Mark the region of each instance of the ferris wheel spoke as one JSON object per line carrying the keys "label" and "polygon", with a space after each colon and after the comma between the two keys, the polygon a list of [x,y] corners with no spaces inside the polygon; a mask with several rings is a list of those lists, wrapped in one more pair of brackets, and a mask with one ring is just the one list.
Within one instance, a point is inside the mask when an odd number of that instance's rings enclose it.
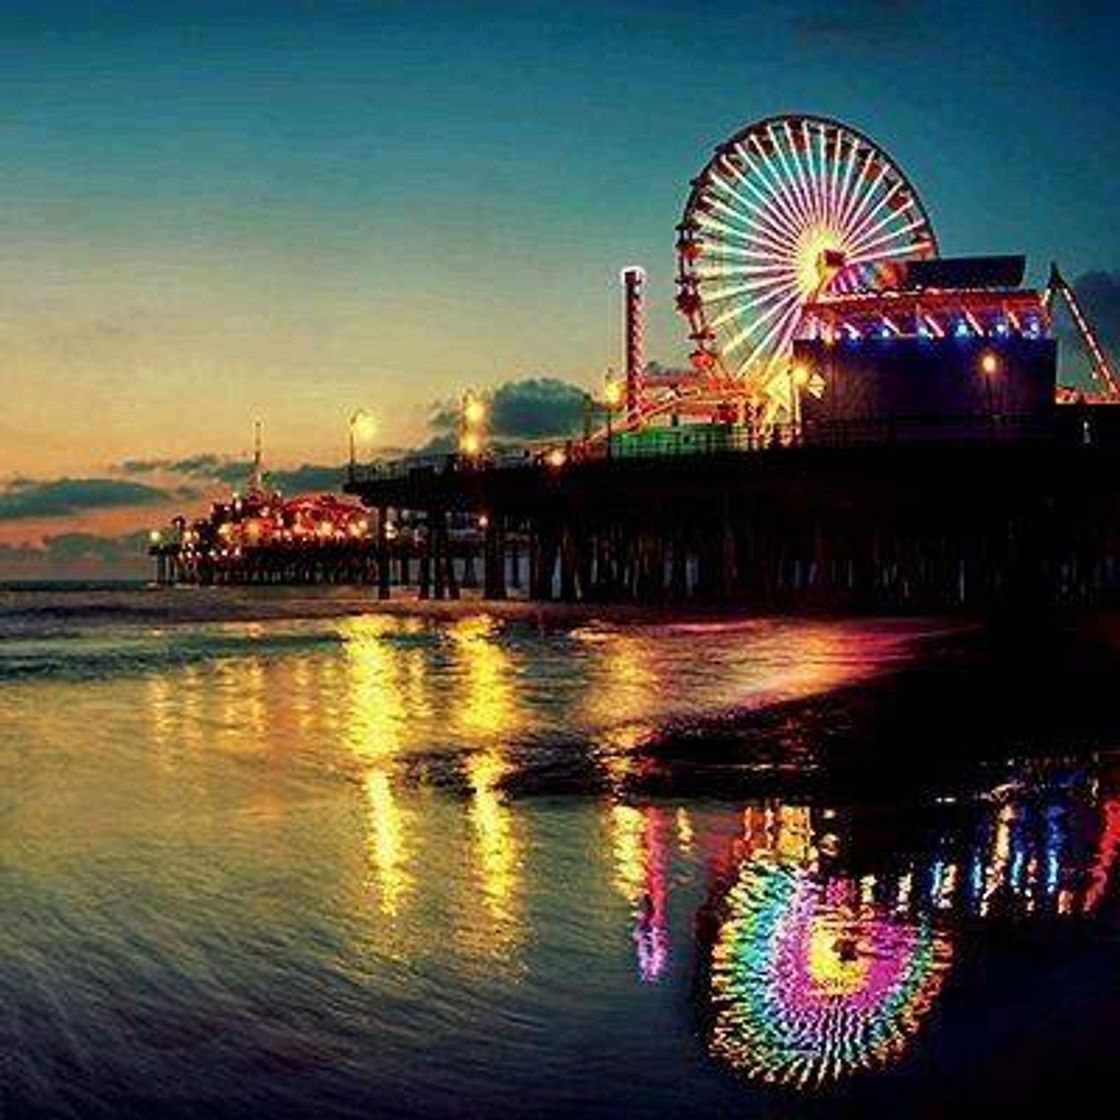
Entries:
{"label": "ferris wheel spoke", "polygon": [[[760,188],[725,152],[718,158],[737,180],[751,195],[762,212],[768,212],[773,206],[773,192],[768,193]],[[754,167],[741,145],[737,143],[735,149],[747,171],[753,171]],[[798,231],[795,224],[783,221],[781,224],[785,234],[795,241]],[[760,174],[759,177],[765,184],[765,180]]]}
{"label": "ferris wheel spoke", "polygon": [[757,226],[749,231],[745,243],[750,244],[757,248],[765,248],[768,252],[771,259],[792,259],[795,253],[795,246],[787,241],[773,239],[771,226],[764,229]]}
{"label": "ferris wheel spoke", "polygon": [[[773,173],[772,177],[778,188],[788,198],[791,209],[800,224],[811,223],[811,218],[797,194],[792,174],[789,170],[779,143],[774,137],[772,131],[768,128],[767,133],[773,152],[765,157],[767,164]],[[752,140],[759,152],[765,154],[758,136],[752,136]]]}
{"label": "ferris wheel spoke", "polygon": [[770,305],[776,301],[780,302],[797,294],[795,284],[789,280],[775,286],[772,290],[762,293],[756,293],[745,298],[741,303],[723,310],[707,323],[710,328],[717,329],[734,320],[742,319],[748,312],[763,312]]}
{"label": "ferris wheel spoke", "polygon": [[[898,242],[899,238],[922,228],[925,224],[923,219],[916,218],[901,228],[869,238],[853,247],[853,257],[857,257],[869,251]],[[914,246],[914,239],[908,238],[906,243],[898,247],[904,250],[912,250]]]}
{"label": "ferris wheel spoke", "polygon": [[787,182],[783,180],[775,161],[763,148],[757,135],[751,135],[750,140],[756,151],[754,168],[759,178],[765,185],[770,194],[771,202],[791,224],[795,230],[800,230],[804,225],[806,218]]}
{"label": "ferris wheel spoke", "polygon": [[[902,180],[898,180],[891,187],[875,204],[871,210],[857,221],[853,221],[850,235],[853,241],[857,241],[868,231],[868,227],[884,209],[890,207],[891,201],[904,187]],[[881,228],[901,213],[892,209],[888,213],[885,219],[877,224],[874,228]]]}
{"label": "ferris wheel spoke", "polygon": [[[765,244],[771,253],[787,254],[793,252],[793,244],[787,239],[775,241],[768,235],[772,233],[782,236],[780,232],[768,226],[765,232],[760,228],[758,220],[751,224],[750,217],[739,214],[734,214],[737,219],[746,223],[743,227],[736,226],[730,227],[750,241]],[[719,209],[723,211],[725,207],[721,205]]]}
{"label": "ferris wheel spoke", "polygon": [[806,172],[806,177],[814,203],[815,213],[818,221],[824,221],[826,217],[822,188],[824,180],[814,160],[813,153],[813,135],[807,121],[802,121],[799,130],[801,142],[795,145],[795,157],[800,157]]}
{"label": "ferris wheel spoke", "polygon": [[721,194],[713,188],[715,184],[709,179],[699,196],[702,206],[708,210],[715,209],[742,223],[749,225],[750,219],[749,213],[744,213],[741,207],[737,205],[738,200]]}
{"label": "ferris wheel spoke", "polygon": [[758,204],[748,199],[727,180],[720,175],[713,169],[708,171],[706,181],[708,186],[718,189],[723,192],[725,199],[737,203],[751,214],[757,212]]}
{"label": "ferris wheel spoke", "polygon": [[854,147],[855,159],[855,170],[846,199],[839,216],[839,223],[842,228],[849,228],[853,213],[862,205],[867,193],[871,189],[868,175],[875,158],[875,151],[869,148],[862,155],[859,149]]}
{"label": "ferris wheel spoke", "polygon": [[[800,308],[798,304],[788,307],[760,340],[759,339],[751,353],[737,369],[740,375],[751,366],[759,355],[776,339],[780,338],[787,344],[792,335]],[[786,350],[784,345],[777,348],[780,352]]]}
{"label": "ferris wheel spoke", "polygon": [[718,210],[729,218],[742,224],[744,231],[750,231],[750,214],[745,214],[740,210],[733,207],[713,193],[706,192],[701,196],[704,203]]}
{"label": "ferris wheel spoke", "polygon": [[702,284],[725,280],[730,277],[740,277],[743,281],[761,286],[779,279],[792,281],[796,279],[796,273],[792,268],[782,265],[765,266],[737,265],[724,268],[714,268],[693,273],[696,280]]}
{"label": "ferris wheel spoke", "polygon": [[776,301],[760,315],[749,322],[738,331],[726,342],[725,353],[729,354],[749,339],[781,313],[797,312],[798,308],[800,295],[799,291],[794,290],[781,299]]}
{"label": "ferris wheel spoke", "polygon": [[849,259],[848,265],[872,264],[883,260],[914,257],[919,253],[925,243],[920,241],[888,248],[868,251]]}
{"label": "ferris wheel spoke", "polygon": [[812,224],[818,221],[819,217],[811,188],[801,165],[788,121],[783,123],[782,133],[786,141],[784,149],[776,140],[776,145],[782,165],[801,203],[807,222]]}
{"label": "ferris wheel spoke", "polygon": [[830,225],[834,225],[834,211],[829,163],[826,157],[825,144],[825,131],[821,129],[813,129],[806,126],[808,137],[806,143],[806,148],[811,165],[813,161],[814,140],[816,143],[816,152],[813,176],[817,184],[821,200],[822,219]]}
{"label": "ferris wheel spoke", "polygon": [[754,294],[771,290],[788,288],[790,280],[780,277],[776,277],[765,280],[753,281],[747,281],[710,292],[704,290],[703,297],[710,306],[734,297],[744,295],[748,296],[747,303],[754,302]]}
{"label": "ferris wheel spoke", "polygon": [[808,223],[812,223],[814,219],[813,207],[795,154],[788,126],[788,122],[784,122],[783,132],[788,149],[788,160],[787,153],[772,130],[768,130],[779,158],[786,179],[799,202],[804,219]]}
{"label": "ferris wheel spoke", "polygon": [[868,247],[880,244],[888,243],[892,240],[903,237],[925,225],[924,219],[919,216],[906,221],[906,215],[891,214],[863,231],[862,234],[852,240],[849,245],[849,253],[858,254]]}
{"label": "ferris wheel spoke", "polygon": [[[721,234],[735,242],[748,246],[753,244],[755,235],[751,232],[731,226],[707,214],[697,216],[698,223],[707,230]],[[748,248],[744,248],[740,251],[742,255],[754,256],[762,260],[773,260],[773,252],[762,253],[756,252]],[[720,245],[724,244],[720,238],[713,238],[714,243]]]}
{"label": "ferris wheel spoke", "polygon": [[756,218],[756,225],[752,232],[761,236],[761,232],[758,228],[758,222],[766,223],[768,233],[774,239],[777,251],[792,251],[795,246],[795,239],[781,227],[769,221],[769,216],[766,206],[751,201],[734,191],[734,189],[713,173],[711,178],[736,196],[737,200]]}
{"label": "ferris wheel spoke", "polygon": [[752,157],[738,141],[734,147],[743,162],[745,170],[753,175],[761,186],[752,183],[752,189],[761,200],[771,220],[781,225],[795,242],[802,228],[802,223],[791,203],[778,182],[773,181],[765,168]]}
{"label": "ferris wheel spoke", "polygon": [[[709,320],[708,327],[712,330],[717,330],[734,320],[743,318],[745,310],[755,311],[760,309],[764,310],[776,300],[783,300],[795,294],[792,284],[787,283],[761,296],[755,295],[745,301],[720,311]],[[708,299],[708,307],[715,307],[728,299],[734,298],[734,293],[729,292],[721,299]],[[750,293],[740,292],[739,295],[750,295]]]}
{"label": "ferris wheel spoke", "polygon": [[785,306],[796,300],[796,293],[792,291],[770,307],[761,309],[762,313],[751,318],[746,317],[742,308],[726,311],[719,316],[718,327],[722,327],[733,321],[739,324],[739,329],[724,344],[723,349],[724,355],[730,355],[732,351],[748,339]]}
{"label": "ferris wheel spoke", "polygon": [[839,161],[844,163],[844,174],[840,191],[837,201],[836,223],[842,228],[844,216],[856,189],[857,178],[856,171],[859,161],[859,150],[858,141],[853,135],[850,139],[847,157],[844,161],[842,150],[844,135],[841,134],[837,142],[837,157]]}
{"label": "ferris wheel spoke", "polygon": [[808,204],[808,209],[814,222],[823,222],[823,209],[820,203],[817,178],[813,173],[808,156],[808,143],[804,122],[802,122],[801,134],[806,150],[806,160],[804,166],[798,152],[798,146],[789,122],[786,122],[784,128],[788,143],[790,158]]}
{"label": "ferris wheel spoke", "polygon": [[713,236],[705,240],[705,249],[702,255],[705,260],[717,262],[735,261],[761,264],[771,268],[780,266],[792,268],[793,254],[786,248],[776,248],[753,234],[738,236],[734,233],[728,234],[713,230]]}
{"label": "ferris wheel spoke", "polygon": [[829,167],[829,184],[827,193],[829,201],[829,221],[835,225],[838,217],[839,190],[841,162],[839,155],[840,135],[836,134],[833,146],[832,157],[829,159],[829,141],[825,128],[819,130],[822,167]]}
{"label": "ferris wheel spoke", "polygon": [[851,228],[859,222],[869,206],[873,204],[879,188],[889,171],[888,165],[884,162],[874,179],[864,192],[860,195],[858,203],[844,219],[845,228]]}

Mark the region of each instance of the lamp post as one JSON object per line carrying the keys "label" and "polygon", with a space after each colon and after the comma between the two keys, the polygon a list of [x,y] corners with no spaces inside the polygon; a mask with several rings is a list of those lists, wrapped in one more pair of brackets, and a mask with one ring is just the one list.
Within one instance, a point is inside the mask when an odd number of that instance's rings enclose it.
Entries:
{"label": "lamp post", "polygon": [[994,403],[993,381],[1000,372],[1001,364],[997,355],[991,351],[985,351],[979,359],[979,367],[984,382],[988,416],[989,439],[994,439],[996,427]]}
{"label": "lamp post", "polygon": [[486,405],[482,398],[472,391],[467,391],[462,398],[459,429],[459,453],[472,462],[482,453],[484,442],[484,426],[486,418]]}
{"label": "lamp post", "polygon": [[349,419],[349,476],[351,483],[355,481],[355,475],[357,456],[357,441],[359,437],[366,439],[372,436],[375,429],[375,420],[372,414],[366,409],[358,409],[352,413]]}

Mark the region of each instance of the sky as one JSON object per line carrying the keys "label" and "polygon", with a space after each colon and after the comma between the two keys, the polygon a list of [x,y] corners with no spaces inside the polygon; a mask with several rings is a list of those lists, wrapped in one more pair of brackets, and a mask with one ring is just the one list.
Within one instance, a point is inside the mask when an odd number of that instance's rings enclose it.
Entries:
{"label": "sky", "polygon": [[[113,549],[134,549],[133,535],[174,508],[199,503],[250,450],[253,417],[264,418],[268,461],[279,471],[336,464],[346,457],[347,417],[359,407],[376,413],[381,443],[403,448],[430,438],[429,418],[467,386],[487,388],[549,379],[589,387],[620,362],[618,270],[640,262],[651,275],[647,353],[667,363],[682,360],[684,331],[672,309],[673,237],[689,184],[717,143],[751,120],[789,110],[838,117],[881,143],[918,187],[945,253],[1025,252],[1035,281],[1055,257],[1072,278],[1094,273],[1120,323],[1116,169],[1120,168],[1120,9],[1109,3],[754,2],[615,0],[571,4],[192,0],[7,0],[0,8],[0,127],[6,155],[0,173],[0,379],[0,575],[102,569]],[[218,467],[193,473],[174,466],[210,455]]]}

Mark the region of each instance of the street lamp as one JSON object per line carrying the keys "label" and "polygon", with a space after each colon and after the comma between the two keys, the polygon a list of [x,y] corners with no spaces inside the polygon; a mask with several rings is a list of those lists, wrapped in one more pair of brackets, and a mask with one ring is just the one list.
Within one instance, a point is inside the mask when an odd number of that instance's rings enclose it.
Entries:
{"label": "street lamp", "polygon": [[359,438],[364,441],[372,438],[376,430],[376,422],[372,413],[365,409],[359,409],[352,413],[349,419],[349,471],[351,483],[354,479],[357,454],[357,442]]}
{"label": "street lamp", "polygon": [[995,417],[993,383],[1001,370],[1001,363],[997,355],[991,351],[986,351],[980,356],[979,366],[984,382],[988,416],[989,437],[994,439],[995,431]]}
{"label": "street lamp", "polygon": [[486,405],[484,400],[471,390],[463,395],[461,406],[459,432],[459,452],[471,461],[482,453],[484,441],[484,425],[486,417]]}
{"label": "street lamp", "polygon": [[485,406],[482,400],[469,392],[464,399],[463,416],[466,425],[473,427],[480,425],[485,417]]}

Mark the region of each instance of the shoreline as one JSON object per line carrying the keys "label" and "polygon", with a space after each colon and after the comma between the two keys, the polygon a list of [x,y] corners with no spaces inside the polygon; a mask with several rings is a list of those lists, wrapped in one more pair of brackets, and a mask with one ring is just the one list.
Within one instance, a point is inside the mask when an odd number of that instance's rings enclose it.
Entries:
{"label": "shoreline", "polygon": [[115,615],[138,624],[183,625],[230,622],[314,620],[361,615],[388,615],[448,622],[481,614],[503,621],[526,622],[541,627],[579,626],[593,621],[626,625],[714,625],[802,619],[815,622],[837,620],[904,625],[919,620],[933,623],[938,631],[953,632],[974,628],[980,620],[964,615],[846,613],[842,611],[803,611],[759,610],[754,606],[723,603],[643,604],[621,602],[543,603],[521,598],[487,600],[469,590],[459,600],[422,600],[412,595],[379,601],[375,589],[346,586],[291,587],[192,586],[166,587],[139,584],[54,586],[39,584],[25,587],[0,586],[0,622],[7,615],[27,616],[61,614],[74,618]]}

